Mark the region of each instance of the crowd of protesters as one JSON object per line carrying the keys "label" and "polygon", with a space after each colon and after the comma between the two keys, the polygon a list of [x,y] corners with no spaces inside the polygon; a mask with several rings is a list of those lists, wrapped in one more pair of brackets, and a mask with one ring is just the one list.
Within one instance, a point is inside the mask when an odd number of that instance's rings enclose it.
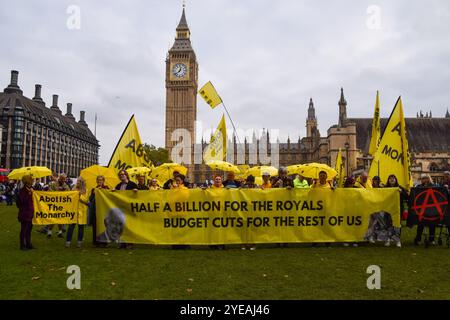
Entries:
{"label": "crowd of protesters", "polygon": [[[86,185],[83,178],[79,177],[74,186],[64,173],[58,176],[53,175],[50,182],[45,185],[39,182],[34,184],[30,176],[25,176],[18,185],[14,182],[9,182],[4,188],[3,192],[7,200],[7,205],[11,205],[15,202],[19,209],[18,219],[21,224],[20,241],[20,250],[34,249],[31,243],[31,236],[33,211],[32,190],[57,191],[77,190],[80,195],[80,203],[77,223],[68,226],[65,247],[70,248],[75,227],[78,226],[77,247],[81,247],[83,242],[85,225],[91,225],[93,229],[93,246],[106,246],[109,241],[99,241],[96,232],[96,218],[95,189],[109,189],[103,176],[97,176],[97,186],[87,195]],[[310,188],[335,190],[337,186],[336,179],[329,179],[325,171],[320,172],[317,179],[309,179],[297,174],[289,176],[286,167],[281,167],[278,171],[278,175],[273,177],[267,172],[262,172],[262,183],[258,185],[254,176],[250,175],[243,179],[237,179],[234,173],[228,171],[225,181],[220,174],[215,175],[213,180],[199,185],[190,183],[185,176],[175,171],[173,177],[160,186],[157,179],[147,179],[145,175],[136,175],[137,183],[132,182],[126,170],[121,170],[118,175],[120,182],[110,191],[131,190],[137,192],[141,191],[174,190],[198,188],[205,189],[218,189],[222,188],[235,189],[270,189],[275,188],[298,189],[306,189]],[[401,247],[400,235],[402,231],[394,226],[392,218],[387,212],[379,212],[371,215],[365,241],[371,243],[383,241],[387,247],[394,243],[397,247]],[[377,176],[371,178],[364,172],[356,178],[352,176],[345,178],[344,188],[362,188],[366,189],[381,188],[397,188],[400,195],[400,213],[405,212],[405,204],[409,197],[408,192],[398,184],[396,176],[391,174],[385,183]],[[434,184],[429,174],[421,174],[419,183],[414,186],[420,188],[443,187],[448,194],[450,183],[450,172],[445,171],[442,184]],[[420,245],[425,227],[429,227],[429,241],[435,245],[435,225],[420,221],[418,225],[414,245]],[[53,225],[47,225],[39,231],[51,238]],[[66,229],[64,225],[58,225],[58,237],[62,237]],[[241,249],[256,250],[255,244],[244,244]],[[120,242],[120,248],[128,249],[133,248],[131,244]],[[225,245],[212,245],[211,249],[225,249]],[[190,246],[173,246],[174,249],[184,249]],[[288,244],[278,244],[283,248]],[[343,244],[349,247],[349,242]],[[357,242],[352,245],[357,246]]]}

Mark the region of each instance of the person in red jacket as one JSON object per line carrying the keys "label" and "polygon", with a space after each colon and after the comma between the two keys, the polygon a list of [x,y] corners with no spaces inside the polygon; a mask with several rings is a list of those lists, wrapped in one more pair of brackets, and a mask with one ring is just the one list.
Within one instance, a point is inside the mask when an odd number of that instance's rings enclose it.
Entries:
{"label": "person in red jacket", "polygon": [[31,243],[31,238],[32,222],[34,210],[32,195],[33,190],[32,185],[33,180],[31,176],[23,176],[22,181],[24,185],[19,191],[17,201],[17,205],[19,209],[18,216],[18,220],[21,224],[20,239],[20,250],[25,250],[34,249]]}

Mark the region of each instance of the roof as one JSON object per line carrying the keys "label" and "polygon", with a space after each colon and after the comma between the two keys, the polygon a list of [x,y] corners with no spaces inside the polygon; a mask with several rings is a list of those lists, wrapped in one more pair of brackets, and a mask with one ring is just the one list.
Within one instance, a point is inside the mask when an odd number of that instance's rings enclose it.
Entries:
{"label": "roof", "polygon": [[189,29],[186,18],[185,14],[185,10],[183,7],[182,15],[179,24],[178,23],[177,31],[180,30],[189,30]]}
{"label": "roof", "polygon": [[[409,150],[416,153],[425,152],[450,152],[450,118],[405,118],[408,140]],[[362,150],[366,155],[368,152],[371,136],[372,124],[372,118],[348,118],[346,121],[356,123],[357,141],[357,148]],[[388,120],[387,118],[381,118],[381,132],[383,132]]]}
{"label": "roof", "polygon": [[0,93],[0,114],[6,115],[4,114],[14,115],[16,110],[23,110],[24,114],[24,118],[32,120],[33,122],[40,123],[45,126],[66,134],[91,143],[98,146],[98,141],[86,124],[77,123],[74,118],[62,115],[60,112],[45,107],[42,103],[36,102],[24,96],[17,92],[12,93]]}

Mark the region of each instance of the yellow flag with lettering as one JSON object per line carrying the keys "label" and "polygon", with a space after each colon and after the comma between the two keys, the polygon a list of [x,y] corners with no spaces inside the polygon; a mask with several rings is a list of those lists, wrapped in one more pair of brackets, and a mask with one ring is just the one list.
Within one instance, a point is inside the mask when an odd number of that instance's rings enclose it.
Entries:
{"label": "yellow flag with lettering", "polygon": [[337,186],[341,188],[344,186],[344,177],[345,175],[343,167],[344,168],[343,162],[341,149],[339,149],[339,150],[336,161],[335,169],[337,172],[338,173],[336,177],[337,181]]}
{"label": "yellow flag with lettering", "polygon": [[77,191],[68,191],[58,192],[46,191],[48,192],[40,191],[33,191],[33,203],[34,209],[33,224],[37,225],[60,224],[86,224],[86,213],[84,216],[80,216],[80,193]]}
{"label": "yellow flag with lettering", "polygon": [[126,170],[135,167],[152,167],[152,164],[148,156],[144,151],[143,145],[138,130],[134,115],[133,115],[129,121],[117,145],[109,162],[108,167],[114,169],[117,173],[121,170]]}
{"label": "yellow flag with lettering", "polygon": [[376,152],[378,148],[380,141],[380,113],[379,96],[379,92],[377,91],[376,101],[373,120],[372,121],[372,131],[370,145],[369,150],[369,154],[373,156]]}
{"label": "yellow flag with lettering", "polygon": [[199,91],[199,93],[208,105],[213,109],[217,106],[222,103],[222,99],[221,98],[218,94],[211,82],[210,81],[204,85]]}
{"label": "yellow flag with lettering", "polygon": [[211,138],[211,140],[209,144],[206,148],[203,154],[203,158],[205,163],[215,160],[219,160],[221,161],[225,160],[227,152],[227,137],[226,124],[224,114],[214,134]]}
{"label": "yellow flag with lettering", "polygon": [[374,156],[369,172],[369,176],[372,177],[377,175],[380,176],[382,183],[387,183],[389,175],[394,174],[397,178],[399,185],[408,190],[409,190],[411,186],[410,163],[406,130],[406,125],[404,117],[402,101],[400,96],[393,110],[385,129],[377,151]]}

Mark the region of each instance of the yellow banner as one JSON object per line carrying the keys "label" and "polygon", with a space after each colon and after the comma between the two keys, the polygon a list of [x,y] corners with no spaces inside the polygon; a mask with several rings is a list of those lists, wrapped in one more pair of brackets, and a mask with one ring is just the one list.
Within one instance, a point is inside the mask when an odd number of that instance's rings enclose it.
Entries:
{"label": "yellow banner", "polygon": [[379,96],[379,92],[377,91],[376,101],[373,119],[372,122],[372,128],[371,139],[369,149],[369,154],[373,156],[376,152],[378,148],[380,141],[380,132],[381,128],[380,121],[380,111]]}
{"label": "yellow banner", "polygon": [[33,201],[34,209],[33,224],[38,225],[61,224],[74,224],[78,223],[78,209],[80,195],[78,191],[53,192],[33,191]]}
{"label": "yellow banner", "polygon": [[205,163],[217,160],[221,161],[225,160],[227,153],[227,135],[226,124],[224,114],[216,130],[213,135],[209,144],[205,149],[203,154],[203,158]]}
{"label": "yellow banner", "polygon": [[135,167],[151,167],[152,164],[148,156],[144,151],[143,145],[138,131],[135,119],[133,115],[127,125],[115,149],[108,165],[108,167],[113,168],[117,173],[121,170],[126,170]]}
{"label": "yellow banner", "polygon": [[371,217],[382,211],[391,215],[394,227],[400,227],[399,193],[397,188],[368,190],[360,189],[289,189],[208,189],[144,191],[112,191],[96,189],[97,231],[99,241],[156,244],[166,245],[181,244],[201,245],[214,244],[321,242],[340,242],[363,241],[367,233]]}
{"label": "yellow banner", "polygon": [[410,165],[406,127],[401,98],[399,98],[393,110],[385,129],[378,148],[371,165],[368,176],[373,177],[378,175],[381,179],[382,183],[386,184],[388,179],[389,175],[394,174],[397,178],[399,185],[408,190],[409,190],[411,186]]}
{"label": "yellow banner", "polygon": [[221,98],[218,94],[211,82],[210,81],[204,85],[199,91],[200,96],[204,99],[207,104],[213,109],[218,105],[222,103],[222,99]]}
{"label": "yellow banner", "polygon": [[344,166],[343,162],[341,149],[339,149],[339,150],[336,161],[335,169],[337,172],[337,177],[336,175],[337,182],[337,186],[341,189],[344,185],[345,174],[344,170]]}

